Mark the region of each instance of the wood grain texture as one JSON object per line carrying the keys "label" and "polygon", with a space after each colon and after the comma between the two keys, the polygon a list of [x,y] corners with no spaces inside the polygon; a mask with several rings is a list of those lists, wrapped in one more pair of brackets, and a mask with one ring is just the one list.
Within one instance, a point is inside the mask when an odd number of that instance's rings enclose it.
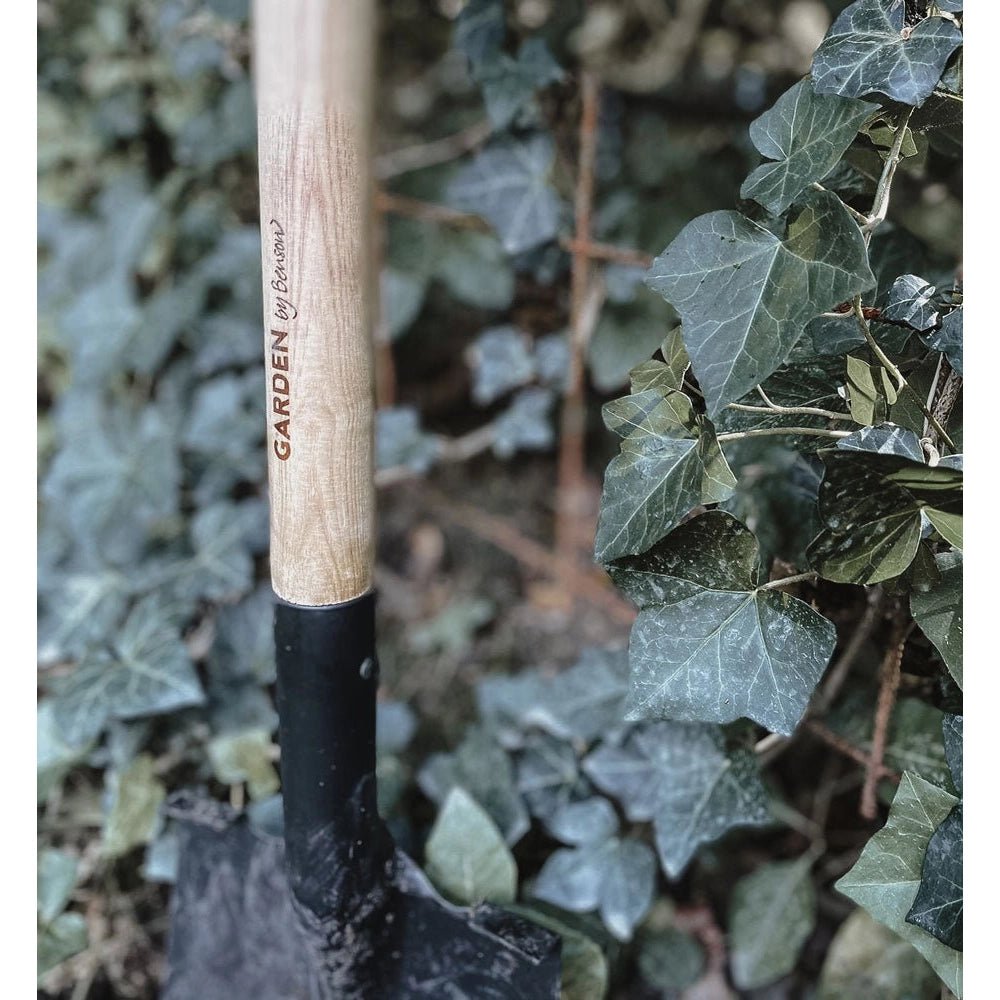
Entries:
{"label": "wood grain texture", "polygon": [[371,589],[374,562],[373,409],[370,291],[371,99],[374,50],[374,3],[363,0],[257,0],[254,10],[264,304],[267,434],[271,512],[271,573],[275,593],[293,604],[315,606],[348,601]]}

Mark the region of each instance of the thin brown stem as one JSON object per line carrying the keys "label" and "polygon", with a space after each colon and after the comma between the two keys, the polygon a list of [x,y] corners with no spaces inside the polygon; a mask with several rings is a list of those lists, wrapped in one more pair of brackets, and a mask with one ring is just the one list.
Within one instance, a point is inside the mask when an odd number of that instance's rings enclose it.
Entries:
{"label": "thin brown stem", "polygon": [[545,546],[527,537],[510,521],[469,505],[453,502],[425,486],[423,490],[440,509],[443,516],[508,553],[527,569],[541,577],[555,580],[569,593],[604,611],[614,622],[629,626],[635,621],[636,611],[609,584],[606,576],[595,569],[581,567],[578,561],[565,559]]}
{"label": "thin brown stem", "polygon": [[384,191],[377,191],[375,198],[375,208],[379,211],[429,222],[480,231],[489,231],[489,225],[480,216],[463,212],[445,205]]}
{"label": "thin brown stem", "polygon": [[[457,438],[438,437],[438,448],[436,458],[437,463],[451,463],[465,461],[482,453],[491,447],[496,437],[495,427],[491,422]],[[408,466],[392,466],[375,472],[375,483],[377,487],[385,487],[419,477],[420,473]]]}
{"label": "thin brown stem", "polygon": [[869,590],[867,607],[840,656],[831,668],[822,687],[815,700],[814,711],[819,714],[825,713],[833,703],[847,678],[852,667],[880,621],[885,607],[885,594],[881,585],[876,585]]}
{"label": "thin brown stem", "polygon": [[[581,522],[588,514],[585,468],[586,383],[585,376],[585,355],[599,309],[593,309],[594,298],[591,289],[592,263],[587,255],[577,249],[571,259],[570,354],[566,389],[561,410],[555,533],[556,550],[563,558],[575,555],[581,540]],[[584,70],[581,76],[582,107],[579,134],[579,151],[574,202],[575,220],[574,242],[588,245],[590,238],[596,156],[599,97],[599,81],[593,73]]]}
{"label": "thin brown stem", "polygon": [[892,643],[884,655],[880,671],[880,682],[874,721],[871,749],[866,766],[866,774],[861,796],[859,811],[863,818],[871,820],[877,816],[877,783],[883,769],[883,760],[888,738],[888,729],[900,682],[900,668],[907,639],[913,624],[899,615],[893,631]]}
{"label": "thin brown stem", "polygon": [[566,250],[572,254],[582,255],[592,260],[597,260],[633,266],[648,268],[653,260],[652,255],[631,248],[621,247],[609,244],[591,241],[583,241],[578,238],[565,237],[560,239],[560,245]]}
{"label": "thin brown stem", "polygon": [[375,158],[374,171],[377,180],[387,180],[403,174],[450,161],[476,148],[488,139],[492,132],[492,125],[484,119],[453,134],[430,142],[422,143],[381,154]]}

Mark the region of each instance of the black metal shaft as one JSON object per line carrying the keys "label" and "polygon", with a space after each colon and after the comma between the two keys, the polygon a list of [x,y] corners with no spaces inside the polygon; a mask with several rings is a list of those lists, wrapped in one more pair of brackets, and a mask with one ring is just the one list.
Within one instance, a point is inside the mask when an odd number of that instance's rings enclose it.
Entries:
{"label": "black metal shaft", "polygon": [[377,670],[373,592],[346,603],[320,607],[304,607],[276,601],[275,633],[286,854],[292,888],[298,901],[320,917],[333,916],[350,898],[375,888],[386,849],[375,801],[375,737]]}

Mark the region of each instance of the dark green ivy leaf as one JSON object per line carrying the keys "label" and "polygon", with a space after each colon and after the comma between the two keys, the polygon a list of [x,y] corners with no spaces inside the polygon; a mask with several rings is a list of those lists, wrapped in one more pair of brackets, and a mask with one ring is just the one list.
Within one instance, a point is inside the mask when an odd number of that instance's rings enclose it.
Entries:
{"label": "dark green ivy leaf", "polygon": [[819,512],[825,527],[809,548],[810,563],[823,577],[840,583],[873,584],[905,573],[916,554],[922,531],[921,513],[926,509],[952,516],[962,514],[962,472],[942,465],[931,467],[901,455],[837,448],[819,452],[827,469],[819,493]]}
{"label": "dark green ivy leaf", "polygon": [[760,165],[744,180],[740,197],[754,199],[774,215],[781,215],[809,185],[822,179],[834,168],[856,135],[859,127],[878,106],[850,98],[815,93],[811,81],[807,78],[800,81],[782,95],[773,106],[750,125],[750,136],[758,151],[773,162]]}
{"label": "dark green ivy leaf", "polygon": [[958,308],[947,314],[942,320],[940,325],[937,329],[926,334],[922,338],[928,347],[945,354],[952,367],[961,375],[963,371],[963,308]]}
{"label": "dark green ivy leaf", "polygon": [[963,804],[958,803],[930,837],[923,863],[920,887],[906,918],[907,922],[927,931],[944,944],[959,951],[963,949]]}
{"label": "dark green ivy leaf", "polygon": [[889,291],[887,303],[883,312],[884,318],[904,323],[919,331],[926,331],[935,325],[938,313],[933,300],[936,288],[917,275],[905,274],[896,279]]}
{"label": "dark green ivy leaf", "polygon": [[439,247],[434,263],[434,274],[458,301],[477,308],[494,310],[507,308],[513,299],[515,284],[515,277],[508,257],[495,235],[463,229],[442,231],[438,236]]}
{"label": "dark green ivy leaf", "polygon": [[735,212],[712,212],[691,222],[651,265],[646,281],[681,314],[684,340],[710,416],[746,394],[784,363],[808,321],[875,284],[860,230],[838,198],[831,193],[809,191],[781,237]]}
{"label": "dark green ivy leaf", "polygon": [[506,753],[484,726],[472,726],[454,753],[432,755],[418,774],[418,783],[425,794],[439,805],[443,804],[449,793],[454,787],[461,787],[479,803],[497,824],[508,844],[514,844],[528,831],[530,820],[516,788],[512,765]]}
{"label": "dark green ivy leaf", "polygon": [[507,253],[513,254],[533,248],[552,239],[558,231],[563,202],[548,182],[555,156],[554,142],[547,133],[536,132],[522,139],[506,138],[496,140],[486,147],[458,172],[448,188],[448,201],[459,209],[481,215],[488,220],[497,232]]}
{"label": "dark green ivy leaf", "polygon": [[542,37],[534,36],[523,41],[516,58],[498,50],[480,59],[474,68],[474,75],[481,88],[489,119],[496,130],[508,128],[532,103],[536,91],[562,79],[563,71],[553,57]]}
{"label": "dark green ivy leaf", "polygon": [[943,736],[945,751],[952,777],[953,784],[961,796],[963,792],[963,716],[951,715],[945,715],[942,725]]}
{"label": "dark green ivy leaf", "polygon": [[765,986],[792,971],[798,960],[800,950],[816,925],[817,899],[810,872],[812,860],[807,856],[794,861],[766,864],[736,884],[730,905],[729,940],[733,980],[738,987],[747,990]]}
{"label": "dark green ivy leaf", "polygon": [[928,844],[934,832],[959,801],[946,791],[909,772],[904,772],[885,827],[871,838],[854,867],[835,884],[837,889],[863,907],[875,918],[913,945],[929,962],[950,990],[961,998],[962,992],[962,954],[905,919],[918,892],[922,867]]}
{"label": "dark green ivy leaf", "polygon": [[705,967],[705,953],[694,937],[671,926],[642,936],[638,962],[643,978],[651,985],[664,992],[664,996],[673,996],[675,991],[686,989],[699,979]]}
{"label": "dark green ivy leaf", "polygon": [[548,819],[570,802],[589,795],[591,791],[589,784],[581,775],[576,751],[571,744],[542,732],[535,732],[530,734],[517,758],[517,786],[532,814],[544,820]]}
{"label": "dark green ivy leaf", "polygon": [[857,0],[839,15],[813,58],[812,76],[816,93],[860,97],[873,93],[885,95],[904,104],[919,105],[929,96],[940,79],[950,56],[962,42],[962,33],[952,21],[938,17],[928,17],[913,26],[905,25],[906,5],[904,0]]}
{"label": "dark green ivy leaf", "polygon": [[702,502],[718,502],[729,498],[736,483],[717,441],[710,421],[695,413],[687,396],[679,391],[650,389],[607,403],[602,410],[606,426],[621,437],[620,453],[606,467],[595,545],[595,558],[602,562],[645,551],[674,527],[689,511]]}
{"label": "dark green ivy leaf", "polygon": [[585,759],[584,770],[600,789],[620,800],[630,821],[654,821],[656,846],[665,872],[673,879],[679,878],[701,844],[715,840],[733,827],[766,824],[770,819],[769,803],[752,754],[741,750],[727,752],[721,729],[711,725],[663,721],[635,729],[621,746],[606,741]]}
{"label": "dark green ivy leaf", "polygon": [[86,743],[97,736],[110,718],[129,719],[170,712],[204,702],[204,694],[175,620],[159,595],[150,595],[135,606],[107,649],[96,649],[80,660],[73,672],[59,685],[53,704],[54,715],[67,741],[72,744]]}
{"label": "dark green ivy leaf", "polygon": [[876,426],[865,427],[838,441],[837,448],[843,450],[895,455],[906,457],[916,462],[923,463],[924,455],[918,435],[914,432],[890,423],[883,423]]}
{"label": "dark green ivy leaf", "polygon": [[778,733],[792,734],[833,651],[836,639],[834,626],[805,603],[779,590],[762,587],[757,540],[744,525],[723,511],[710,511],[683,524],[644,555],[617,560],[609,569],[613,579],[641,609],[630,637],[631,686],[626,715],[631,720],[667,718],[724,723],[745,716]]}
{"label": "dark green ivy leaf", "polygon": [[[769,399],[778,406],[818,408],[847,416],[847,411],[839,390],[844,381],[844,367],[842,359],[834,357],[812,357],[805,360],[791,359],[780,367],[762,383],[761,387]],[[755,407],[755,412],[726,407],[717,417],[715,423],[719,434],[757,429],[800,426],[821,428],[829,426],[829,417],[809,414],[782,414],[767,411],[762,398],[755,390],[738,400],[739,405]],[[790,435],[782,438],[784,445],[800,453],[814,451],[824,439],[803,435]]]}
{"label": "dark green ivy leaf", "polygon": [[940,581],[928,591],[911,593],[910,602],[911,612],[917,624],[934,645],[955,681],[962,687],[963,683],[963,561],[962,552],[953,552],[938,553],[935,558],[940,574]]}

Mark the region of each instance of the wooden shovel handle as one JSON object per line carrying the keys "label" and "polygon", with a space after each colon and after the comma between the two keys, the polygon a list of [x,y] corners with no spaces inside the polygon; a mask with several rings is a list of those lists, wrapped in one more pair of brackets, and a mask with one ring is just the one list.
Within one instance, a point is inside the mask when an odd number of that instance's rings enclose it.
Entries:
{"label": "wooden shovel handle", "polygon": [[254,12],[264,307],[267,433],[271,513],[271,573],[275,593],[289,603],[312,606],[340,603],[364,594],[372,585],[374,549],[373,416],[371,341],[370,205],[371,201],[370,137],[375,0],[256,0]]}

